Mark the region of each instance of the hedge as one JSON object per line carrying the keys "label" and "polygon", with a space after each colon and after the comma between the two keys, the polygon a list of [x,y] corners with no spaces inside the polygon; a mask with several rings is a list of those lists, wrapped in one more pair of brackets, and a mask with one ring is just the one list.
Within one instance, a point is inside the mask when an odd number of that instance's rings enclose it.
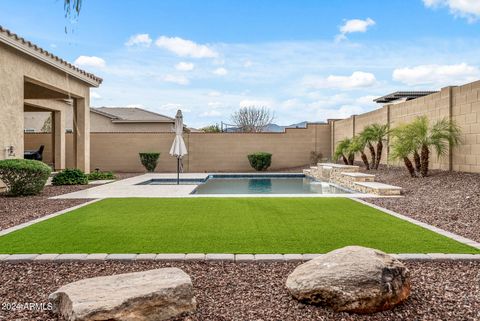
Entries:
{"label": "hedge", "polygon": [[51,173],[51,169],[49,166],[42,162],[34,160],[16,159],[9,159],[5,160],[0,160],[0,180],[7,186],[7,195],[16,196],[37,195],[42,191]]}
{"label": "hedge", "polygon": [[271,163],[272,154],[264,152],[256,152],[258,153],[254,153],[247,156],[250,164],[255,170],[260,171],[265,171],[270,167]]}

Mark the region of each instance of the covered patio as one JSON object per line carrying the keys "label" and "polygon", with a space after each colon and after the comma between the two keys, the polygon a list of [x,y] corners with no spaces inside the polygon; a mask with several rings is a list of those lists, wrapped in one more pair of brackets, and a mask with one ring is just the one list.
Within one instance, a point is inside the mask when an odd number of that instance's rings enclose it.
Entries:
{"label": "covered patio", "polygon": [[90,87],[98,87],[103,79],[86,72],[1,27],[0,28],[0,85],[3,89],[0,93],[0,148],[2,148],[0,159],[17,158],[23,158],[25,149],[24,138],[24,112],[50,112],[52,116],[51,128],[52,134],[52,164],[55,170],[65,169],[66,159],[66,150],[65,121],[67,108],[73,108],[73,164],[78,168],[86,172],[90,172]]}

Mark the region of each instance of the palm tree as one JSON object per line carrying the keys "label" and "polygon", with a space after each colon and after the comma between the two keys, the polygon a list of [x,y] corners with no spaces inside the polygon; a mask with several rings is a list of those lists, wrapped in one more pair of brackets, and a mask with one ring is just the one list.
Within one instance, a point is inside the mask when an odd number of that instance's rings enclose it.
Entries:
{"label": "palm tree", "polygon": [[[461,131],[458,125],[454,122],[447,119],[442,119],[430,125],[427,116],[419,116],[412,123],[407,126],[409,133],[407,138],[411,139],[415,148],[414,154],[419,154],[420,168],[420,175],[424,177],[428,176],[429,166],[430,149],[434,149],[438,157],[442,157],[446,155],[449,149],[458,145],[461,141]],[[417,165],[418,160],[418,156],[415,156]]]}
{"label": "palm tree", "polygon": [[[367,170],[371,169],[370,168],[368,159],[365,153],[364,152],[366,146],[366,142],[363,138],[362,136],[355,136],[351,141],[350,146],[349,144],[348,152],[352,154],[360,153],[362,161],[363,161]],[[350,164],[353,165],[353,164],[354,163]]]}
{"label": "palm tree", "polygon": [[393,160],[399,160],[403,161],[411,177],[417,177],[415,169],[412,163],[409,158],[410,155],[416,152],[416,148],[414,142],[411,138],[411,131],[408,125],[402,125],[392,130],[392,143],[390,152],[389,157]]}
{"label": "palm tree", "polygon": [[368,126],[359,134],[366,143],[366,145],[370,151],[371,157],[370,165],[373,170],[375,168],[376,154],[375,149],[373,145],[376,141],[374,134],[374,131],[372,130],[372,126]]}
{"label": "palm tree", "polygon": [[367,132],[367,137],[372,141],[376,142],[376,147],[374,167],[371,167],[375,169],[378,169],[381,160],[383,148],[383,143],[390,132],[388,124],[382,125],[376,123],[371,125],[366,128]]}
{"label": "palm tree", "polygon": [[352,159],[352,163],[353,165],[353,160],[349,152],[349,147],[351,143],[351,139],[347,138],[346,138],[342,140],[341,140],[337,146],[334,155],[333,154],[334,161],[338,161],[339,158],[343,158],[342,159],[345,164],[345,165],[349,165],[351,159]]}

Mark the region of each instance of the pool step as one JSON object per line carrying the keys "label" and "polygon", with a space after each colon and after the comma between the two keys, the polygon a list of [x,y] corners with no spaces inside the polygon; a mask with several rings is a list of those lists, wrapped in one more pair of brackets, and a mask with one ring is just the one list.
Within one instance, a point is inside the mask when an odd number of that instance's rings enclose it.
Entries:
{"label": "pool step", "polygon": [[341,174],[347,179],[353,182],[373,182],[375,179],[375,175],[362,173],[356,172],[342,172]]}
{"label": "pool step", "polygon": [[364,193],[370,193],[384,196],[401,195],[402,189],[401,187],[391,185],[377,182],[355,182],[354,185],[354,189]]}

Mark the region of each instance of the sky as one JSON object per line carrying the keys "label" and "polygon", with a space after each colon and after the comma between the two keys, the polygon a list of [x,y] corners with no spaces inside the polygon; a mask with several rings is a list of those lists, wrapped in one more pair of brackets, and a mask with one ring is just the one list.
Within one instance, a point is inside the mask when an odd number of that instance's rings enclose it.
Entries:
{"label": "sky", "polygon": [[255,0],[166,0],[160,1],[122,0],[84,0],[79,18],[65,19],[62,0],[0,0],[0,25],[20,35],[85,70],[103,78],[103,84],[91,92],[91,106],[140,107],[173,117],[177,109],[182,109],[185,121],[192,128],[223,122],[230,123],[232,113],[243,106],[265,106],[275,114],[274,123],[287,125],[303,121],[324,121],[330,118],[342,118],[379,108],[372,99],[398,90],[437,90],[448,85],[457,85],[480,79],[480,0],[393,0],[387,1],[359,0]]}

